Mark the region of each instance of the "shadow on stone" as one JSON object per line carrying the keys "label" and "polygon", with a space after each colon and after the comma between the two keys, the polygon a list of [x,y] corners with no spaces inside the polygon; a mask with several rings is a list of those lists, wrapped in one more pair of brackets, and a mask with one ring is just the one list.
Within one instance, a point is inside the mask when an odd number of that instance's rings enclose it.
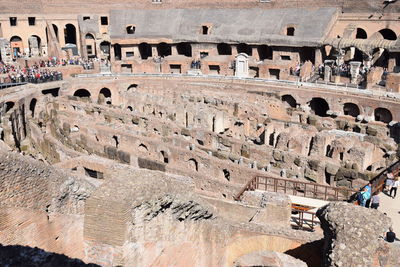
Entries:
{"label": "shadow on stone", "polygon": [[324,239],[320,239],[322,240],[319,240],[303,244],[303,245],[294,249],[288,250],[284,253],[301,260],[307,264],[309,266],[322,266],[322,250],[324,243]]}

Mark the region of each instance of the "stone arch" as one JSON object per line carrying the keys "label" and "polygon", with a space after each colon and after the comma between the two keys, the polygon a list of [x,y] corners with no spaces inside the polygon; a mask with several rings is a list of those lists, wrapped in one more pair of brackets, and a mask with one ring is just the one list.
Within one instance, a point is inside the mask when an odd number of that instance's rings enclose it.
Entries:
{"label": "stone arch", "polygon": [[111,43],[107,41],[102,41],[100,44],[100,51],[102,52],[103,56],[107,58],[108,59],[110,59],[110,51]]}
{"label": "stone arch", "polygon": [[195,158],[190,158],[188,161],[189,167],[194,170],[198,171],[198,164],[197,160],[193,159]]}
{"label": "stone arch", "polygon": [[[55,24],[52,24],[53,29],[55,34],[55,36],[57,40],[58,41],[59,41],[58,28]],[[49,31],[47,26],[46,28],[46,32],[47,44],[50,40],[49,39]]]}
{"label": "stone arch", "polygon": [[383,38],[383,39],[390,40],[395,40],[397,39],[397,35],[396,34],[393,30],[386,28],[379,31],[379,32]]}
{"label": "stone arch", "polygon": [[91,97],[91,93],[88,90],[84,89],[79,89],[75,91],[73,95],[73,96],[80,97],[85,97],[89,98]]}
{"label": "stone arch", "polygon": [[190,43],[186,42],[181,42],[183,43],[178,43],[176,47],[179,55],[183,55],[187,57],[192,57],[192,48]]}
{"label": "stone arch", "polygon": [[238,54],[243,53],[244,53],[250,56],[252,55],[252,50],[251,46],[247,45],[249,44],[243,43],[241,43],[237,45],[237,52]]}
{"label": "stone arch", "polygon": [[162,159],[164,163],[168,164],[169,162],[169,156],[167,152],[163,150],[161,150],[160,153],[161,159]]}
{"label": "stone arch", "polygon": [[127,109],[132,112],[133,110],[132,106],[128,106]]}
{"label": "stone arch", "polygon": [[152,50],[151,46],[147,43],[140,43],[139,46],[139,51],[141,58],[142,59],[146,60],[147,59],[150,57],[152,57]]}
{"label": "stone arch", "polygon": [[219,55],[232,55],[232,49],[230,45],[226,43],[219,43],[217,46],[217,50]]}
{"label": "stone arch", "polygon": [[29,109],[31,113],[31,117],[34,118],[35,110],[37,102],[37,100],[38,99],[34,98],[32,99],[31,100],[29,105]]}
{"label": "stone arch", "polygon": [[170,56],[172,54],[171,45],[164,42],[157,44],[157,50],[158,56],[163,57]]}
{"label": "stone arch", "polygon": [[382,121],[380,122],[388,123],[392,121],[393,119],[392,113],[388,110],[389,109],[379,107],[374,110],[374,113],[375,121]]}
{"label": "stone arch", "polygon": [[114,141],[115,145],[115,146],[117,149],[119,145],[119,141],[118,136],[114,135],[112,136],[114,137],[112,137]]}
{"label": "stone arch", "polygon": [[106,104],[110,104],[111,106],[112,102],[112,95],[110,89],[104,87],[104,88],[101,89],[99,93],[99,101],[98,101],[99,103],[105,101]]}
{"label": "stone arch", "polygon": [[344,115],[348,115],[354,117],[358,117],[356,116],[360,115],[360,108],[356,104],[347,102],[343,106],[343,113]]}
{"label": "stone arch", "polygon": [[366,39],[368,38],[367,33],[363,28],[357,28],[356,30],[356,34],[355,39]]}
{"label": "stone arch", "polygon": [[96,43],[95,39],[95,35],[91,33],[87,33],[85,36],[85,46],[88,57],[95,57],[97,56]]}
{"label": "stone arch", "polygon": [[323,117],[329,116],[327,114],[328,109],[329,111],[329,106],[326,100],[322,98],[318,98],[318,97],[316,98],[312,98],[312,99],[309,103],[311,110],[315,113],[313,114]]}
{"label": "stone arch", "polygon": [[141,143],[140,145],[139,143],[138,150],[141,152],[148,152],[148,148],[145,144]]}
{"label": "stone arch", "polygon": [[23,42],[21,37],[19,36],[12,36],[10,39],[10,45],[12,52],[13,58],[17,58],[18,56],[24,52]]}
{"label": "stone arch", "polygon": [[68,23],[70,24],[66,24],[64,30],[64,34],[65,44],[72,44],[76,45],[77,44],[76,27],[72,24]]}
{"label": "stone arch", "polygon": [[127,88],[127,92],[128,91],[133,89],[134,91],[138,86],[138,84],[133,84],[129,85],[129,87]]}
{"label": "stone arch", "polygon": [[223,169],[223,172],[224,178],[228,181],[232,180],[231,179],[231,175],[229,170],[225,169]]}
{"label": "stone arch", "polygon": [[[41,38],[39,36],[35,35],[31,35],[28,40],[29,46],[29,50],[32,56],[36,56],[41,54]],[[36,44],[34,44],[34,40],[31,39],[34,38],[36,39]]]}
{"label": "stone arch", "polygon": [[281,98],[282,102],[286,102],[290,107],[295,108],[296,108],[298,104],[295,98],[291,95],[283,95]]}
{"label": "stone arch", "polygon": [[15,103],[11,101],[9,101],[5,103],[5,108],[6,106],[5,110],[5,113],[9,112],[15,105]]}

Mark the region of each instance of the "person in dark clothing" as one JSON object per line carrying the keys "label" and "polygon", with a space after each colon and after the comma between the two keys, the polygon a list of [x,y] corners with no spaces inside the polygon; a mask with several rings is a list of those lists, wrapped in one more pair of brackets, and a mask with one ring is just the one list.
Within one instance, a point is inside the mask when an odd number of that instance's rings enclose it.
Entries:
{"label": "person in dark clothing", "polygon": [[389,227],[389,231],[386,234],[386,241],[391,243],[395,241],[396,237],[396,235],[393,231],[393,228],[391,227]]}

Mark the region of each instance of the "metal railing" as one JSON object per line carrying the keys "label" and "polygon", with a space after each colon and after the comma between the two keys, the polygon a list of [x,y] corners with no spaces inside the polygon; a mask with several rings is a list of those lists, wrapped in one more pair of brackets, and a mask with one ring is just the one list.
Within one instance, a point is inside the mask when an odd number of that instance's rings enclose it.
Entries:
{"label": "metal railing", "polygon": [[279,178],[263,176],[255,176],[247,183],[235,197],[236,200],[240,200],[242,196],[245,191],[252,191],[257,189],[265,191],[280,192],[291,195],[298,196],[297,195],[305,197],[326,200],[346,200],[358,191],[352,189],[339,187],[335,187],[313,183],[300,181],[296,180]]}
{"label": "metal railing", "polygon": [[383,189],[385,184],[385,181],[387,177],[387,174],[390,170],[393,174],[395,178],[396,177],[399,175],[400,171],[400,160],[399,160],[384,170],[380,173],[374,178],[370,181],[372,186],[372,193],[377,192],[382,192]]}
{"label": "metal railing", "polygon": [[314,231],[314,227],[318,224],[319,224],[319,221],[317,217],[315,212],[308,211],[292,208],[292,213],[291,217],[292,227],[298,229],[305,230]]}

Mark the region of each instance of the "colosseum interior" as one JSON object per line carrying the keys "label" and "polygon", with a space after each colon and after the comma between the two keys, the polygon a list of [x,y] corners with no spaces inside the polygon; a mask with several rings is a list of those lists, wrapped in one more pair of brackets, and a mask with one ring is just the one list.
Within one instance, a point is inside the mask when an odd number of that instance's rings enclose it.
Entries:
{"label": "colosseum interior", "polygon": [[[272,267],[333,266],[400,266],[400,242],[386,243],[384,236],[391,225],[400,235],[400,201],[389,199],[396,211],[386,213],[382,186],[389,173],[400,174],[400,1],[364,0],[117,0],[113,1],[97,0],[26,0],[0,2],[0,266],[268,266]],[[377,193],[383,202],[377,211],[356,204],[357,192],[369,183],[371,193]]]}

